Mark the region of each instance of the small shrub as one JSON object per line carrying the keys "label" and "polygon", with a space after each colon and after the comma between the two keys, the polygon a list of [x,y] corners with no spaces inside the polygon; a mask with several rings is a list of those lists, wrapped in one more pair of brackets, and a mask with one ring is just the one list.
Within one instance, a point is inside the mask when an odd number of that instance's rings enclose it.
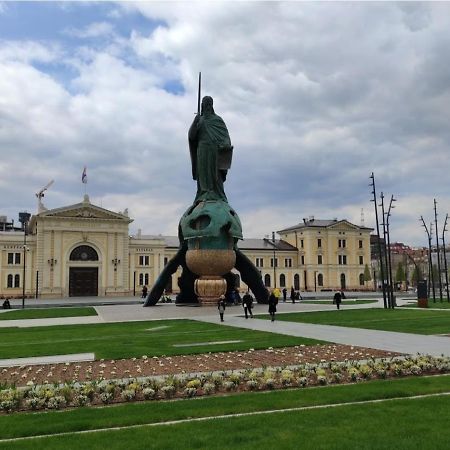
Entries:
{"label": "small shrub", "polygon": [[205,394],[209,395],[215,393],[216,389],[216,385],[213,383],[208,382],[203,385],[203,390]]}
{"label": "small shrub", "polygon": [[172,398],[174,395],[176,391],[176,389],[174,385],[168,384],[170,385],[164,385],[161,389],[162,394],[166,397],[164,398]]}
{"label": "small shrub", "polygon": [[145,399],[147,400],[154,399],[156,396],[156,392],[154,389],[150,388],[144,388],[142,392]]}
{"label": "small shrub", "polygon": [[89,404],[90,402],[89,398],[85,395],[80,393],[75,398],[75,404],[78,406],[85,406]]}
{"label": "small shrub", "polygon": [[136,397],[136,391],[133,389],[124,389],[120,394],[122,398],[123,399],[127,401],[131,401],[135,399]]}
{"label": "small shrub", "polygon": [[308,382],[308,378],[304,376],[298,379],[298,384],[300,387],[304,387],[307,386]]}
{"label": "small shrub", "polygon": [[189,398],[194,397],[197,393],[197,389],[193,387],[188,387],[184,389],[184,395]]}
{"label": "small shrub", "polygon": [[65,398],[62,396],[57,395],[48,399],[46,406],[50,409],[59,409],[65,407],[67,403],[66,402]]}
{"label": "small shrub", "polygon": [[231,391],[236,389],[237,385],[232,381],[226,381],[223,383],[223,387],[224,387],[226,391]]}
{"label": "small shrub", "polygon": [[113,393],[109,392],[102,392],[99,397],[102,402],[102,403],[107,404],[111,403],[114,398],[114,397]]}
{"label": "small shrub", "polygon": [[194,379],[189,381],[186,383],[186,388],[193,388],[197,389],[201,387],[201,381],[198,379]]}
{"label": "small shrub", "polygon": [[336,372],[334,373],[333,374],[333,379],[335,383],[339,383],[341,382],[343,377],[341,373],[340,372]]}
{"label": "small shrub", "polygon": [[328,382],[327,377],[322,375],[319,375],[317,378],[319,384],[322,385],[326,385]]}
{"label": "small shrub", "polygon": [[252,380],[248,380],[246,384],[248,389],[251,390],[257,390],[259,386],[259,384],[257,380],[251,379]]}

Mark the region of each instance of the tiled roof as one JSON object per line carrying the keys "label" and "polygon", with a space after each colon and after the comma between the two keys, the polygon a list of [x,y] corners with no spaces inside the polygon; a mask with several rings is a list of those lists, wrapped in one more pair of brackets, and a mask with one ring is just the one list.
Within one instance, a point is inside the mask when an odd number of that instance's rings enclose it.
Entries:
{"label": "tiled roof", "polygon": [[[239,249],[246,250],[274,250],[274,245],[272,240],[266,239],[248,238],[239,241],[238,244]],[[143,235],[137,236],[137,235],[132,237],[133,239],[150,240],[154,239],[159,240],[164,240],[167,247],[174,248],[178,248],[179,244],[178,237],[174,236],[148,235]],[[288,243],[282,240],[275,240],[275,244],[276,250],[292,251],[296,251],[296,248]]]}
{"label": "tiled roof", "polygon": [[322,228],[326,228],[341,222],[345,222],[350,224],[360,229],[369,230],[373,230],[371,228],[360,226],[353,224],[346,220],[341,220],[335,219],[331,220],[315,219],[303,219],[303,222],[293,226],[283,229],[277,232],[279,233],[296,230],[302,228],[309,228],[313,227]]}

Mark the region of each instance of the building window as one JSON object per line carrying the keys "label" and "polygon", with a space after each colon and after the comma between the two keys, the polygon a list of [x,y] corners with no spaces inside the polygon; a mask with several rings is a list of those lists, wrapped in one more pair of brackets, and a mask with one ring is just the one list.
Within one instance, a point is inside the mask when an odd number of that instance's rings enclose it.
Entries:
{"label": "building window", "polygon": [[19,265],[21,262],[21,254],[19,253],[8,253],[8,264],[15,264]]}
{"label": "building window", "polygon": [[346,289],[346,278],[344,273],[342,273],[340,277],[341,290],[342,289]]}
{"label": "building window", "polygon": [[256,258],[256,267],[260,268],[264,267],[263,260],[263,258]]}
{"label": "building window", "polygon": [[266,287],[270,287],[271,285],[271,279],[269,274],[266,274],[264,277],[264,284]]}
{"label": "building window", "polygon": [[361,254],[359,257],[359,264],[362,265],[364,264],[363,260],[363,256]]}
{"label": "building window", "polygon": [[146,273],[144,275],[144,284],[147,285],[149,284],[149,275],[150,274]]}
{"label": "building window", "polygon": [[364,286],[365,283],[364,278],[364,274],[360,274],[359,277],[359,284],[360,286]]}
{"label": "building window", "polygon": [[140,255],[139,258],[139,265],[142,266],[148,266],[149,264],[149,256],[147,255]]}
{"label": "building window", "polygon": [[305,256],[303,255],[301,255],[301,264],[304,265],[305,263]]}
{"label": "building window", "polygon": [[7,288],[12,288],[13,286],[13,275],[11,274],[9,274],[7,278]]}
{"label": "building window", "polygon": [[318,248],[321,248],[322,246],[322,240],[321,239],[317,239],[317,244]]}
{"label": "building window", "polygon": [[280,287],[286,287],[286,279],[284,274],[281,274],[280,277]]}
{"label": "building window", "polygon": [[304,248],[304,241],[302,238],[300,241],[301,248]]}
{"label": "building window", "polygon": [[338,247],[341,248],[346,248],[346,240],[344,239],[339,239],[338,243]]}
{"label": "building window", "polygon": [[292,267],[292,258],[285,258],[284,263],[285,261],[285,267],[290,267],[288,268]]}
{"label": "building window", "polygon": [[359,240],[359,248],[362,249],[363,247],[363,241],[361,240]]}
{"label": "building window", "polygon": [[274,259],[275,261],[275,267],[278,267],[278,258],[271,258],[271,267],[274,267]]}
{"label": "building window", "polygon": [[72,251],[69,258],[70,261],[98,261],[99,259],[96,250],[89,246],[85,245],[81,245],[72,250]]}
{"label": "building window", "polygon": [[139,275],[139,285],[142,286],[144,285],[144,275],[145,274],[141,273]]}
{"label": "building window", "polygon": [[20,286],[20,275],[18,274],[17,273],[14,277],[14,286],[15,288],[19,288]]}
{"label": "building window", "polygon": [[317,261],[318,265],[321,265],[322,263],[322,255],[318,255]]}
{"label": "building window", "polygon": [[319,287],[323,287],[323,274],[318,274],[317,282]]}
{"label": "building window", "polygon": [[299,290],[300,288],[300,278],[299,274],[295,274],[294,277],[294,290]]}
{"label": "building window", "polygon": [[345,255],[338,255],[338,264],[341,265],[346,265],[347,263],[347,256]]}

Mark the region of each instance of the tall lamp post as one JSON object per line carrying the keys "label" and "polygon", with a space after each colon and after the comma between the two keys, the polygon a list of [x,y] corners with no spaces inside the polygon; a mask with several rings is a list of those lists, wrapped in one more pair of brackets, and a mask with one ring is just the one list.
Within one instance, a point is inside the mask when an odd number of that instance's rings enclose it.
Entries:
{"label": "tall lamp post", "polygon": [[390,307],[393,309],[395,305],[393,290],[393,281],[392,268],[391,255],[390,238],[389,223],[389,219],[391,215],[391,209],[396,208],[393,204],[396,200],[392,194],[391,196],[388,211],[386,217],[387,240],[388,259],[389,263],[389,271],[390,297]]}
{"label": "tall lamp post", "polygon": [[434,201],[434,207],[435,223],[436,243],[437,260],[438,268],[438,280],[439,284],[440,302],[442,302],[442,288],[441,271],[440,258],[439,239],[437,221],[437,202],[435,198]]}
{"label": "tall lamp post", "polygon": [[274,284],[274,288],[278,287],[277,286],[276,277],[276,249],[275,236],[275,232],[272,232],[273,250],[273,266]]}
{"label": "tall lamp post", "polygon": [[28,223],[32,214],[25,212],[20,212],[19,215],[19,222],[21,222],[24,233],[23,252],[23,276],[22,283],[23,287],[22,292],[22,309],[24,309],[25,305],[26,271],[26,255],[27,251],[26,240],[28,228]]}
{"label": "tall lamp post", "polygon": [[[382,191],[380,195],[381,201],[382,214],[383,220],[382,225],[383,229],[384,247],[384,252],[386,272],[387,291],[387,297],[388,307],[391,308],[392,306],[391,290],[389,286],[389,277],[390,269],[388,259],[387,236],[386,217],[385,219],[386,214],[384,206],[384,195]],[[384,279],[383,282],[384,284]]]}
{"label": "tall lamp post", "polygon": [[444,261],[445,277],[446,283],[446,287],[447,301],[450,302],[449,288],[448,271],[446,255],[445,240],[445,232],[447,231],[446,227],[448,218],[448,214],[447,212],[442,232],[443,251]]}
{"label": "tall lamp post", "polygon": [[376,198],[376,191],[374,174],[373,171],[370,177],[372,181],[370,185],[372,188],[373,199],[372,200],[374,203],[376,223],[377,233],[377,237],[378,243],[377,241],[378,248],[380,267],[380,275],[382,283],[383,300],[384,304],[384,308],[387,308],[386,293],[384,281],[384,276],[383,259],[381,243],[380,236],[379,222],[378,215],[378,210]]}
{"label": "tall lamp post", "polygon": [[430,293],[430,280],[431,278],[431,282],[433,291],[433,299],[434,303],[436,301],[435,297],[434,278],[432,263],[431,252],[431,244],[432,238],[431,234],[432,230],[432,224],[430,224],[430,228],[429,230],[424,221],[423,216],[421,216],[420,219],[422,222],[422,226],[424,227],[428,237],[428,245],[429,253],[428,264],[429,268],[428,285],[428,297]]}

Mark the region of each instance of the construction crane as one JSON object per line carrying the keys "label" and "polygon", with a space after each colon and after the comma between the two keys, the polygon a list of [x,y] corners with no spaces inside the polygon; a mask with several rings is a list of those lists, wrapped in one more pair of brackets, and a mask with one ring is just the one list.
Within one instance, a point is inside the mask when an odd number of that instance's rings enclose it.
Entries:
{"label": "construction crane", "polygon": [[54,182],[54,180],[51,180],[48,184],[41,189],[35,194],[38,200],[38,213],[45,211],[46,209],[42,202],[42,198],[44,197],[44,193]]}

